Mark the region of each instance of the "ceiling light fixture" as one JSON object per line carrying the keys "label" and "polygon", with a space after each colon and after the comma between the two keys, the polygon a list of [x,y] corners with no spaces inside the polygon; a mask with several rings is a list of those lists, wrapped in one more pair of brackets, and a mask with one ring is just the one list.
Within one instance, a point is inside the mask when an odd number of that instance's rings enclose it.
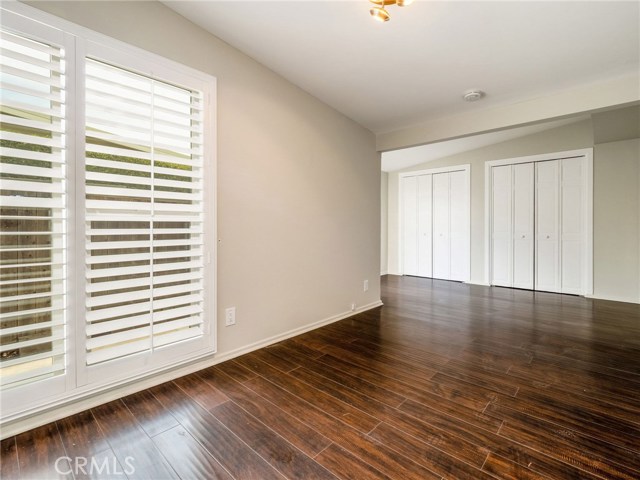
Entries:
{"label": "ceiling light fixture", "polygon": [[370,15],[376,20],[383,23],[388,21],[390,19],[390,15],[384,7],[391,5],[397,5],[403,7],[410,5],[414,0],[369,0],[376,6],[370,9]]}

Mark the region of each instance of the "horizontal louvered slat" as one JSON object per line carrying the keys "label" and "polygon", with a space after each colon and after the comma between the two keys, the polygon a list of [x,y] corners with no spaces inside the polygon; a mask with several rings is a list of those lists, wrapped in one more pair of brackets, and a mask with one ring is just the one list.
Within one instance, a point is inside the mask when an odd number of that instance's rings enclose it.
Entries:
{"label": "horizontal louvered slat", "polygon": [[149,337],[152,329],[148,326],[145,327],[133,328],[115,333],[110,333],[106,335],[93,336],[87,339],[87,343],[86,345],[89,350],[95,349],[139,339]]}
{"label": "horizontal louvered slat", "polygon": [[155,334],[153,338],[154,347],[160,347],[186,340],[196,338],[202,336],[203,332],[201,328],[185,328],[178,330],[174,331],[164,334]]}
{"label": "horizontal louvered slat", "polygon": [[18,285],[22,285],[32,283],[37,283],[51,281],[59,279],[59,277],[55,278],[51,277],[49,272],[44,273],[45,276],[39,277],[37,276],[24,279],[20,279],[16,280],[17,279],[8,280],[4,281],[4,280],[0,281],[0,286]]}
{"label": "horizontal louvered slat", "polygon": [[14,312],[7,312],[2,314],[3,320],[19,318],[20,317],[30,317],[43,314],[50,313],[62,310],[62,307],[46,307],[44,308],[35,308],[27,310],[23,310]]}
{"label": "horizontal louvered slat", "polygon": [[138,262],[147,261],[151,259],[152,257],[151,253],[132,253],[130,254],[124,254],[102,255],[91,255],[86,258],[86,263],[90,265],[125,262]]}
{"label": "horizontal louvered slat", "polygon": [[153,205],[149,202],[137,202],[115,201],[109,201],[87,200],[86,205],[87,210],[111,210],[116,211],[123,210],[127,210],[139,212],[144,211],[151,211]]}
{"label": "horizontal louvered slat", "polygon": [[3,207],[15,207],[36,208],[40,208],[44,207],[54,209],[62,209],[64,206],[64,199],[60,198],[53,198],[45,199],[37,197],[31,197],[13,196],[3,195],[0,201]]}
{"label": "horizontal louvered slat", "polygon": [[53,168],[39,167],[6,163],[0,163],[0,173],[5,174],[29,176],[47,178],[53,181],[61,180],[64,178],[64,174],[61,168],[57,165]]}
{"label": "horizontal louvered slat", "polygon": [[14,50],[16,49],[5,48],[3,41],[3,46],[0,50],[0,57],[10,58],[30,65],[38,67],[51,73],[61,73],[61,70],[59,62],[53,62],[38,58],[37,53],[30,49],[28,50],[22,50],[27,52],[31,51],[31,54],[27,54]]}
{"label": "horizontal louvered slat", "polygon": [[[142,301],[150,298],[151,292],[149,288],[142,288],[142,289],[124,293],[108,294],[88,297],[86,303],[89,308],[97,307],[101,307],[129,302]],[[143,284],[139,286],[146,286]]]}
{"label": "horizontal louvered slat", "polygon": [[174,331],[178,331],[183,330],[187,328],[191,328],[195,327],[199,329],[203,322],[202,318],[198,316],[192,316],[188,317],[177,319],[171,321],[167,321],[162,323],[154,324],[152,329],[154,336],[158,334],[165,334]]}
{"label": "horizontal louvered slat", "polygon": [[0,37],[3,41],[4,47],[8,49],[17,50],[13,44],[28,48],[30,50],[52,56],[55,58],[61,56],[61,51],[57,48],[45,44],[41,42],[37,42],[18,35],[3,31],[0,31]]}
{"label": "horizontal louvered slat", "polygon": [[[133,197],[145,199],[151,199],[153,195],[152,191],[140,188],[136,189],[128,188],[108,187],[98,186],[86,186],[86,194],[96,196],[123,197]],[[125,200],[114,200],[116,203],[116,209],[124,206],[121,202]],[[95,203],[92,205],[99,205],[95,208],[103,208],[105,207],[100,207],[101,203]],[[139,203],[148,203],[146,202],[136,202]],[[96,202],[102,202],[101,200]],[[89,207],[90,210],[93,207]]]}
{"label": "horizontal louvered slat", "polygon": [[100,282],[88,283],[86,289],[88,293],[108,291],[109,290],[116,290],[128,288],[136,288],[144,286],[151,286],[151,278],[147,276],[148,277],[137,277],[133,279],[119,280]]}
{"label": "horizontal louvered slat", "polygon": [[55,87],[61,87],[61,82],[60,77],[48,77],[27,71],[7,65],[3,65],[2,68],[3,73],[22,78],[28,80],[44,84],[45,85]]}
{"label": "horizontal louvered slat", "polygon": [[202,250],[192,249],[188,251],[176,251],[156,252],[158,251],[153,252],[153,259],[162,259],[164,260],[182,258],[186,257],[188,258],[195,257],[199,257],[203,255]]}
{"label": "horizontal louvered slat", "polygon": [[154,300],[154,309],[158,310],[175,307],[183,305],[192,304],[201,304],[203,300],[202,294],[193,294],[191,295],[186,295],[178,297],[165,299]]}
{"label": "horizontal louvered slat", "polygon": [[2,328],[1,335],[9,335],[26,332],[48,328],[55,327],[63,326],[65,321],[61,318],[55,321],[42,322],[15,327],[6,328]]}
{"label": "horizontal louvered slat", "polygon": [[203,277],[202,273],[197,271],[192,272],[184,274],[164,275],[157,275],[153,277],[153,281],[156,286],[163,284],[175,282],[183,282],[197,280],[201,280]]}
{"label": "horizontal louvered slat", "polygon": [[[63,361],[64,353],[56,353],[62,349],[54,349],[51,356],[47,359],[30,362],[25,362],[16,373],[11,373],[11,367],[6,368],[2,368],[2,363],[0,363],[0,384],[3,386],[10,386],[19,383],[24,383],[27,381],[37,381],[38,379],[64,373],[65,369],[65,365]],[[27,365],[33,366],[30,368],[23,368]],[[40,366],[46,362],[47,366]]]}
{"label": "horizontal louvered slat", "polygon": [[122,330],[128,328],[137,327],[143,325],[151,325],[151,314],[143,314],[141,315],[129,316],[126,318],[92,323],[87,326],[87,335],[92,336],[114,331]]}
{"label": "horizontal louvered slat", "polygon": [[18,357],[0,361],[0,370],[8,367],[12,367],[20,365],[23,365],[27,363],[50,359],[53,357],[61,356],[65,353],[64,350],[64,346],[62,342],[58,342],[58,343],[51,351],[39,354],[32,355],[25,357]]}
{"label": "horizontal louvered slat", "polygon": [[[0,89],[8,90],[30,96],[48,100],[57,103],[62,103],[62,98],[58,92],[52,93],[47,93],[29,88],[19,84],[15,84],[8,81],[0,81]],[[7,115],[1,115],[4,119],[1,121],[9,123],[16,124],[15,121],[18,117],[14,117]],[[38,129],[42,127],[34,127]],[[50,131],[52,129],[46,129]]]}
{"label": "horizontal louvered slat", "polygon": [[2,100],[3,107],[9,107],[14,109],[31,113],[31,114],[36,113],[52,117],[61,118],[62,114],[62,110],[60,106],[57,105],[48,107],[49,108],[36,106],[31,103],[25,103],[17,101],[8,100],[5,96]]}
{"label": "horizontal louvered slat", "polygon": [[147,165],[137,163],[114,160],[91,158],[86,158],[85,162],[87,166],[96,167],[104,169],[113,169],[142,172],[150,174],[152,171],[152,167],[149,160]]}
{"label": "horizontal louvered slat", "polygon": [[[5,157],[11,157],[32,160],[36,160],[60,164],[64,162],[64,158],[60,152],[48,153],[13,148],[1,147],[0,150],[0,156]],[[11,166],[5,163],[6,164],[2,164],[2,168]],[[27,175],[29,174],[25,173],[23,174]]]}
{"label": "horizontal louvered slat", "polygon": [[0,303],[5,304],[12,302],[24,302],[28,300],[31,300],[45,298],[52,298],[57,296],[62,295],[62,293],[58,294],[53,294],[50,292],[40,292],[42,293],[24,294],[12,296],[6,296],[0,297]]}
{"label": "horizontal louvered slat", "polygon": [[200,305],[192,305],[190,306],[173,308],[171,309],[160,311],[156,311],[154,314],[154,322],[161,322],[172,319],[186,316],[197,315],[201,314],[204,311]]}
{"label": "horizontal louvered slat", "polygon": [[150,311],[151,307],[151,302],[142,302],[140,303],[127,305],[105,309],[95,310],[87,312],[86,317],[87,322],[95,322],[123,316],[136,316],[142,313]]}
{"label": "horizontal louvered slat", "polygon": [[9,350],[19,349],[36,346],[42,344],[49,343],[55,341],[64,339],[64,331],[61,329],[53,329],[57,331],[52,335],[35,339],[0,345],[0,352],[11,351]]}
{"label": "horizontal louvered slat", "polygon": [[36,186],[38,192],[56,193],[60,194],[64,193],[64,186],[59,183],[51,183],[28,181],[22,181],[10,179],[4,179],[0,178],[0,189],[19,191],[32,191]]}
{"label": "horizontal louvered slat", "polygon": [[203,262],[199,261],[188,261],[184,262],[177,262],[158,264],[153,267],[154,272],[163,272],[175,270],[192,269],[200,269],[204,268]]}
{"label": "horizontal louvered slat", "polygon": [[[115,240],[117,236],[138,235],[149,235],[149,229],[131,228],[126,228],[118,229],[118,231],[114,231],[109,229],[87,229],[86,234],[90,236],[107,234],[112,235]],[[204,233],[201,227],[191,228],[176,227],[174,228],[153,228],[153,236],[171,234],[189,234],[196,235]]]}
{"label": "horizontal louvered slat", "polygon": [[47,138],[30,135],[16,133],[3,131],[0,135],[2,139],[10,141],[21,142],[26,144],[30,144],[50,147],[61,148],[62,144],[61,138],[57,135],[52,138]]}
{"label": "horizontal louvered slat", "polygon": [[[201,124],[201,119],[197,118],[190,119],[190,122],[184,122],[174,121],[170,116],[167,118],[154,118],[154,129],[160,132],[192,131]],[[87,105],[87,116],[98,123],[112,120],[119,112],[110,111],[106,106],[91,105]],[[148,121],[148,116],[137,114],[129,114],[126,116],[120,115],[118,119],[120,125],[128,125],[132,124],[140,127],[140,122],[144,122]]]}
{"label": "horizontal louvered slat", "polygon": [[92,365],[110,360],[124,357],[131,354],[149,351],[151,347],[151,339],[149,338],[111,347],[107,349],[101,349],[93,351],[88,351],[86,359],[87,365]]}
{"label": "horizontal louvered slat", "polygon": [[[112,130],[116,132],[124,129],[131,134],[134,133],[143,133],[148,132],[148,128],[141,128],[139,122],[133,120],[121,119],[114,121],[112,117],[103,116],[99,117],[92,115],[86,115],[86,124],[88,129],[104,131],[107,130]],[[182,141],[201,141],[201,136],[198,131],[190,126],[180,126],[176,124],[166,125],[162,124],[154,124],[155,131],[164,138]]]}
{"label": "horizontal louvered slat", "polygon": [[[203,289],[202,285],[196,282],[174,286],[153,288],[154,298],[160,298],[164,296],[174,295],[178,296],[181,295],[185,296],[189,294],[202,291]],[[181,301],[181,299],[176,297],[175,302],[177,303]],[[154,303],[154,308],[158,308],[157,307]]]}
{"label": "horizontal louvered slat", "polygon": [[86,274],[87,279],[98,279],[111,277],[115,276],[134,275],[142,274],[151,272],[151,265],[143,265],[139,266],[132,266],[115,268],[111,268],[88,270]]}
{"label": "horizontal louvered slat", "polygon": [[134,158],[138,159],[151,160],[151,155],[149,152],[145,152],[134,150],[127,148],[122,148],[110,147],[88,143],[86,146],[86,151],[89,152],[99,153],[109,155]]}

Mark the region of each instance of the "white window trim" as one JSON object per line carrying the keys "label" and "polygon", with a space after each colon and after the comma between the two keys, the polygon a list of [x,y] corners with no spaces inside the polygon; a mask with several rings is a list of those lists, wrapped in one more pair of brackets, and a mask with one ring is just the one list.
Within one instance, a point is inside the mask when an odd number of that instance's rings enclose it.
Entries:
{"label": "white window trim", "polygon": [[84,62],[84,44],[90,42],[92,47],[108,49],[135,59],[141,70],[149,71],[157,78],[185,85],[203,92],[205,105],[203,134],[205,138],[203,157],[206,183],[214,188],[205,189],[204,198],[206,220],[204,225],[205,247],[205,315],[208,320],[205,324],[206,347],[195,351],[176,351],[159,366],[131,371],[117,379],[110,378],[85,385],[79,375],[76,352],[84,351],[85,323],[78,315],[85,311],[85,296],[77,293],[84,291],[84,273],[83,256],[68,255],[67,262],[71,274],[67,286],[67,343],[74,348],[67,348],[66,371],[64,375],[3,391],[0,397],[1,411],[0,424],[7,424],[38,413],[110,390],[212,356],[217,351],[217,260],[216,157],[217,143],[215,123],[216,101],[216,78],[210,75],[91,30],[24,4],[16,2],[8,2],[1,5],[2,24],[17,32],[33,32],[32,37],[51,42],[52,35],[60,35],[58,43],[66,49],[67,72],[75,72],[75,76],[67,74],[67,159],[68,205],[73,207],[68,208],[68,233],[67,248],[69,252],[77,252],[79,247],[84,249],[84,232],[75,216],[83,210],[79,205],[84,197],[84,163],[77,160],[77,153],[84,151],[84,108],[83,69],[76,67]]}

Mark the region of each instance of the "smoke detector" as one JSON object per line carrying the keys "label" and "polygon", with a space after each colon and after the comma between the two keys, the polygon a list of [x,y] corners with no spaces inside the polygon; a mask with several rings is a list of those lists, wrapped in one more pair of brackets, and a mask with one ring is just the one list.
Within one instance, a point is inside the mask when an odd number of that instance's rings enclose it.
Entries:
{"label": "smoke detector", "polygon": [[480,90],[469,90],[463,94],[463,100],[469,102],[473,102],[477,101],[481,99],[485,96],[485,92],[484,92]]}

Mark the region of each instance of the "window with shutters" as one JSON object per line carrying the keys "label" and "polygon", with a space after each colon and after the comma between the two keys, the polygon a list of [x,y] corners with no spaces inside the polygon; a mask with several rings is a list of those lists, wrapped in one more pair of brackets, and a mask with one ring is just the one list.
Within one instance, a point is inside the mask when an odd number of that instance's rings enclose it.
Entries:
{"label": "window with shutters", "polygon": [[34,20],[24,14],[35,10],[20,4],[0,7],[0,256],[0,398],[3,420],[31,413],[42,407],[139,378],[215,352],[215,178],[212,109],[215,104],[215,78],[65,22],[38,11]]}
{"label": "window with shutters", "polygon": [[93,364],[156,348],[202,335],[203,246],[202,213],[203,194],[202,171],[202,93],[179,88],[90,58],[86,63],[86,190],[87,335],[87,364]]}
{"label": "window with shutters", "polygon": [[0,311],[1,316],[0,357],[0,381],[4,388],[64,373],[65,291],[65,150],[63,130],[64,110],[63,54],[61,49],[14,34],[2,31],[2,39],[0,83],[1,108],[0,171]]}

